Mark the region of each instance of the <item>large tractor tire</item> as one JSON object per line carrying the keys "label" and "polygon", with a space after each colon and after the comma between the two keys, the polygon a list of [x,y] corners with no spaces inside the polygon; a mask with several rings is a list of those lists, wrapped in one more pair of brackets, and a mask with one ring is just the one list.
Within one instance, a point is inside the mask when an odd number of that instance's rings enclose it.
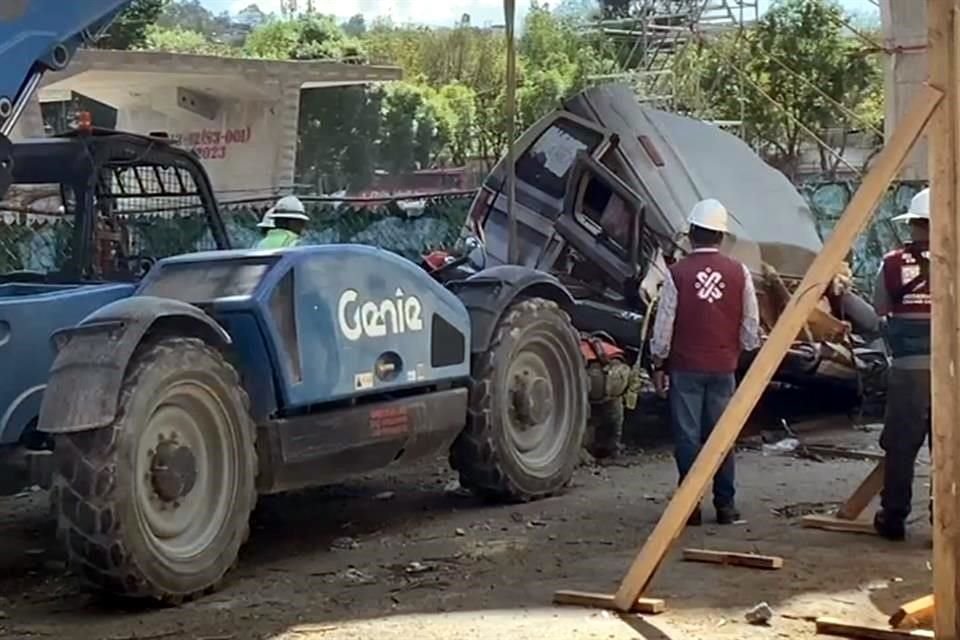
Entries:
{"label": "large tractor tire", "polygon": [[608,459],[617,457],[622,450],[622,436],[624,420],[624,406],[622,398],[619,397],[592,404],[588,424],[586,449],[595,459]]}
{"label": "large tractor tire", "polygon": [[234,563],[249,531],[249,517],[256,500],[255,479],[257,467],[253,425],[248,413],[248,399],[235,371],[218,351],[200,340],[189,338],[167,338],[142,346],[130,364],[123,384],[117,417],[110,427],[57,437],[52,502],[57,512],[58,532],[66,543],[69,565],[77,573],[109,593],[124,597],[156,600],[173,605],[214,590]]}
{"label": "large tractor tire", "polygon": [[566,314],[552,301],[534,298],[515,302],[500,319],[487,352],[476,358],[472,370],[468,423],[451,450],[451,464],[459,472],[461,485],[486,498],[510,502],[534,500],[556,493],[568,484],[578,463],[589,410],[586,372],[577,334]]}

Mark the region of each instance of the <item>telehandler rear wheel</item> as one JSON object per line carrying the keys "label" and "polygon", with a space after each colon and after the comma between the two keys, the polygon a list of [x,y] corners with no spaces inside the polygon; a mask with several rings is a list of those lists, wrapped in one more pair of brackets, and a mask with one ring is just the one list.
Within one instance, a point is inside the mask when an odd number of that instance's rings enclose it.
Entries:
{"label": "telehandler rear wheel", "polygon": [[130,598],[147,598],[175,604],[213,590],[234,563],[249,530],[248,519],[256,499],[255,480],[257,467],[253,425],[248,412],[248,400],[236,373],[219,352],[202,341],[191,338],[167,338],[142,346],[129,366],[122,390],[117,418],[110,427],[60,436],[55,445],[55,504],[60,532],[65,539],[69,563],[74,571],[110,593]]}
{"label": "telehandler rear wheel", "polygon": [[568,317],[554,302],[538,298],[517,301],[506,311],[496,327],[490,348],[473,363],[468,424],[453,446],[450,464],[459,471],[461,485],[487,498],[512,501],[526,501],[541,498],[557,492],[568,484],[578,463],[589,410],[586,372],[577,334]]}

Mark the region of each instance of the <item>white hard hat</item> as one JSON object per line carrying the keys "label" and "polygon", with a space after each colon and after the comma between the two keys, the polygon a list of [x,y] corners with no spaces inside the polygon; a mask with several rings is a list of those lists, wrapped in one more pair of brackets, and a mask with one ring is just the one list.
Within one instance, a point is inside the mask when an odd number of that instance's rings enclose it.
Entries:
{"label": "white hard hat", "polygon": [[307,221],[310,219],[306,214],[305,208],[301,200],[294,196],[286,196],[279,199],[275,205],[266,213],[274,219],[280,218],[287,219],[293,219]]}
{"label": "white hard hat", "polygon": [[262,229],[272,229],[276,227],[271,211],[273,210],[269,210],[265,212],[260,222],[255,226]]}
{"label": "white hard hat", "polygon": [[700,227],[705,229],[724,233],[728,232],[728,213],[726,208],[720,201],[711,198],[700,201],[696,204],[691,211],[688,219],[689,225]]}
{"label": "white hard hat", "polygon": [[911,200],[910,204],[906,213],[893,217],[892,221],[930,220],[930,188],[925,188],[916,194]]}

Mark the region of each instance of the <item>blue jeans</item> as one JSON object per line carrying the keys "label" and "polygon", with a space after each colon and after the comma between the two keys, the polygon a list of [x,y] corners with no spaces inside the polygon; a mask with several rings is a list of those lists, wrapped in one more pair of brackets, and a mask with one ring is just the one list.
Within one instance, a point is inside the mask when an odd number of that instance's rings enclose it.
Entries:
{"label": "blue jeans", "polygon": [[[734,393],[736,385],[734,374],[723,374],[674,371],[670,373],[669,398],[676,460],[681,482],[689,471],[703,444],[707,439]],[[715,508],[734,507],[735,489],[735,466],[732,452],[726,458],[714,478],[713,491]]]}

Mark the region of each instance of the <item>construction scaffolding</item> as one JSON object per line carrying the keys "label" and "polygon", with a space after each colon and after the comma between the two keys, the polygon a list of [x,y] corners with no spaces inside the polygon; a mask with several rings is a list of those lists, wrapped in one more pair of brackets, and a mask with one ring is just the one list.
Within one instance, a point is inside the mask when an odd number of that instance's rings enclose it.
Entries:
{"label": "construction scaffolding", "polygon": [[[704,37],[717,36],[742,31],[757,22],[759,15],[758,0],[632,0],[624,17],[599,19],[590,26],[591,30],[602,34],[617,46],[621,70],[617,73],[591,77],[594,82],[619,81],[630,83],[635,87],[640,100],[658,108],[671,111],[681,111],[693,116],[701,116],[698,106],[707,104],[702,101],[685,101],[682,110],[677,98],[678,81],[674,63],[687,47],[702,41]],[[723,121],[714,124],[742,132],[742,119]]]}

